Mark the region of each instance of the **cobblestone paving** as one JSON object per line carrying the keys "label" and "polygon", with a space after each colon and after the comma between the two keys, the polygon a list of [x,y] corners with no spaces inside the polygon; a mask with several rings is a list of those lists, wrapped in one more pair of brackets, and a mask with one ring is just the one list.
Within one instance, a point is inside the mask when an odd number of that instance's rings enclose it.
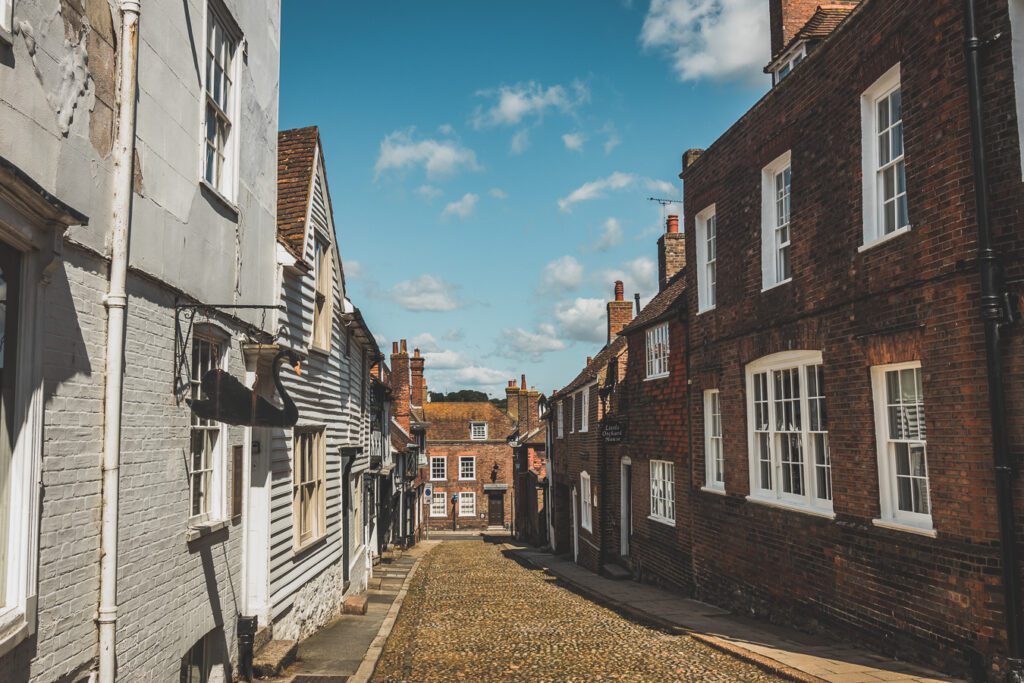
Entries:
{"label": "cobblestone paving", "polygon": [[483,542],[444,542],[423,559],[379,663],[374,680],[379,683],[447,681],[654,681],[777,681],[781,679],[684,636],[672,636],[639,625],[556,584],[554,579],[539,570],[527,569],[503,555],[501,545]]}

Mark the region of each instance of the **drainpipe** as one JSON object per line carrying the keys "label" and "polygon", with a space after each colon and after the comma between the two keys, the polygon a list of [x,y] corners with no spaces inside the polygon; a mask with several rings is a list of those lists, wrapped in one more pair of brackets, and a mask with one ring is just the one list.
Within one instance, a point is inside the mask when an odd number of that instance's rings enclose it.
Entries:
{"label": "drainpipe", "polygon": [[118,67],[119,103],[117,117],[117,137],[112,151],[113,167],[113,187],[111,207],[111,259],[108,292],[104,300],[107,311],[105,370],[103,477],[102,491],[100,567],[100,596],[97,621],[99,642],[99,683],[114,683],[116,675],[116,660],[118,501],[121,414],[124,370],[123,351],[125,333],[126,283],[130,222],[133,194],[133,166],[135,135],[138,40],[138,26],[140,14],[140,0],[120,0],[121,30],[119,44],[121,55]]}
{"label": "drainpipe", "polygon": [[975,0],[965,0],[965,44],[974,174],[978,228],[978,258],[981,280],[980,312],[984,322],[986,357],[997,509],[998,513],[1007,644],[1007,681],[1024,682],[1024,669],[1020,604],[1021,588],[1018,573],[1018,556],[1014,512],[1013,483],[1015,472],[1010,462],[1001,361],[1001,333],[1014,319],[998,257],[993,247],[990,222],[980,65],[980,53],[985,44],[977,34]]}

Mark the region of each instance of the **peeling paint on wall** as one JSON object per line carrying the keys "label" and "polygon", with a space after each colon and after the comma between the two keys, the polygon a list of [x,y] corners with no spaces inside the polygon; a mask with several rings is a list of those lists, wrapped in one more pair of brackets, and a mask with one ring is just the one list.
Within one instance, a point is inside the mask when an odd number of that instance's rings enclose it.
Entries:
{"label": "peeling paint on wall", "polygon": [[33,26],[26,20],[19,21],[15,27],[15,33],[22,36],[31,60],[35,75],[46,92],[46,99],[57,118],[57,124],[61,133],[67,137],[78,101],[87,93],[90,81],[90,77],[87,66],[88,58],[86,39],[90,26],[87,18],[82,17],[80,30],[77,35],[77,41],[73,43],[69,39],[64,39],[64,53],[57,65],[56,84],[47,82],[51,79],[44,75],[39,59],[37,43]]}

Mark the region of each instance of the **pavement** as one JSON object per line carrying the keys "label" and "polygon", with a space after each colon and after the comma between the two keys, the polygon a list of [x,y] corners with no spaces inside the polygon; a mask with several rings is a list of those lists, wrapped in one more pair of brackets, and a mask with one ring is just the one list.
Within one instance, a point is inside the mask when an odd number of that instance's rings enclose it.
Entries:
{"label": "pavement", "polygon": [[825,681],[837,683],[875,683],[882,681],[901,683],[945,682],[958,680],[905,662],[893,660],[827,638],[808,635],[794,630],[739,616],[711,605],[682,597],[666,590],[632,581],[616,581],[595,574],[566,559],[536,549],[506,544],[507,552],[558,578],[577,591],[636,619],[676,633],[687,634],[705,644],[758,665],[786,679],[811,683]]}

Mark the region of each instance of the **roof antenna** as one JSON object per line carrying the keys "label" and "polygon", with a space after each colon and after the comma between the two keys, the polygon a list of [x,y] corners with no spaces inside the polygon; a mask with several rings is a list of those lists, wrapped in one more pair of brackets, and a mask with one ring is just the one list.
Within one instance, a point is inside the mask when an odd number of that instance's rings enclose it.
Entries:
{"label": "roof antenna", "polygon": [[682,204],[682,200],[675,200],[653,197],[648,197],[647,200],[656,202],[660,204],[662,208],[662,222],[666,221],[668,206],[674,204]]}

